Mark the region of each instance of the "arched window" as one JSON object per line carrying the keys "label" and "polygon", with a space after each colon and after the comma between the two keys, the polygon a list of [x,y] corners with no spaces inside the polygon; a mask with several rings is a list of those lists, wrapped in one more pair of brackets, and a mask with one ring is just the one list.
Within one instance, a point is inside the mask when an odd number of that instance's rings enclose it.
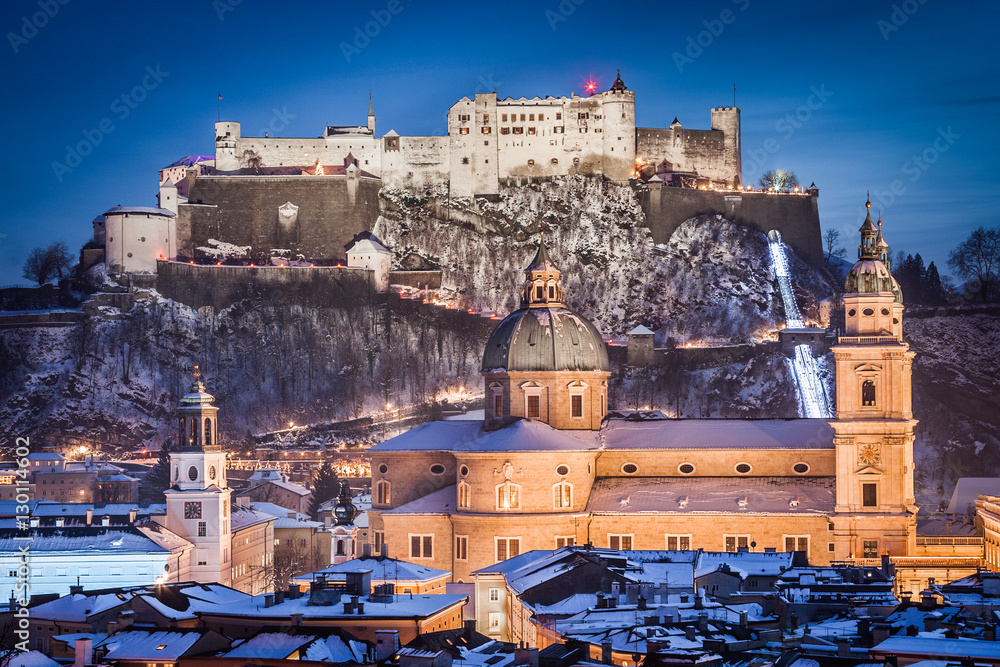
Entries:
{"label": "arched window", "polygon": [[346,555],[345,553],[344,540],[337,540],[337,555],[342,556]]}
{"label": "arched window", "polygon": [[193,417],[190,421],[189,445],[193,445],[196,441],[196,429],[197,419]]}
{"label": "arched window", "polygon": [[183,447],[185,437],[186,429],[185,419],[182,416],[179,420],[179,444]]}
{"label": "arched window", "polygon": [[380,480],[376,485],[376,503],[384,505],[390,503],[390,499],[391,483],[385,480]]}
{"label": "arched window", "polygon": [[875,383],[871,380],[865,380],[862,384],[862,406],[875,406],[876,402]]}
{"label": "arched window", "polygon": [[204,442],[205,446],[212,446],[212,428],[210,419],[206,417],[204,421]]}
{"label": "arched window", "polygon": [[572,484],[562,481],[553,485],[553,505],[555,509],[567,509],[572,507]]}
{"label": "arched window", "polygon": [[471,488],[469,484],[463,481],[458,484],[458,506],[462,508],[466,508],[470,507],[471,495]]}
{"label": "arched window", "polygon": [[496,497],[497,501],[496,506],[497,510],[520,509],[520,496],[521,486],[510,482],[506,482],[496,487]]}

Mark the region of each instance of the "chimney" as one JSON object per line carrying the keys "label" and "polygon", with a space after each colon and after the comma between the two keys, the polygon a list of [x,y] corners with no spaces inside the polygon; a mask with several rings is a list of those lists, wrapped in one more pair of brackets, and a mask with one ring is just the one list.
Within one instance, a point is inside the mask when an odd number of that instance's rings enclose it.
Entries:
{"label": "chimney", "polygon": [[612,581],[611,586],[611,593],[612,597],[617,598],[620,594],[620,582],[616,581]]}
{"label": "chimney", "polygon": [[685,638],[689,641],[694,641],[696,637],[696,628],[693,626],[686,626],[685,629]]}
{"label": "chimney", "polygon": [[637,602],[638,610],[647,610],[648,608],[647,601],[645,597],[639,595]]}
{"label": "chimney", "polygon": [[119,623],[115,620],[107,622],[107,633],[109,636],[114,634],[117,632]]}
{"label": "chimney", "polygon": [[292,600],[297,599],[301,596],[301,589],[300,585],[296,584],[289,584],[288,591],[288,599]]}
{"label": "chimney", "polygon": [[129,523],[133,525],[137,517],[137,509],[133,508],[129,510]]}
{"label": "chimney", "polygon": [[596,596],[597,598],[596,605],[596,609],[603,609],[607,607],[605,596],[602,592],[598,592]]}
{"label": "chimney", "polygon": [[601,643],[601,662],[608,665],[613,665],[613,646],[612,641],[606,640]]}
{"label": "chimney", "polygon": [[851,656],[850,649],[850,643],[848,639],[844,638],[839,638],[837,644],[837,653],[838,657],[846,658]]}
{"label": "chimney", "polygon": [[748,626],[748,613],[745,611],[741,611],[739,617],[739,622],[740,626],[744,628]]}
{"label": "chimney", "polygon": [[377,661],[382,661],[391,657],[398,651],[400,646],[398,630],[376,630],[375,655]]}
{"label": "chimney", "polygon": [[539,663],[538,653],[538,649],[519,645],[514,652],[514,667],[538,667]]}
{"label": "chimney", "polygon": [[703,633],[708,631],[708,617],[705,615],[698,615],[697,620],[697,626],[699,631]]}
{"label": "chimney", "polygon": [[372,556],[372,544],[367,542],[362,545],[362,557],[367,558]]}
{"label": "chimney", "polygon": [[360,601],[356,603],[356,608],[358,616],[359,615],[363,615],[364,613],[364,601]]}
{"label": "chimney", "polygon": [[298,627],[296,626],[301,626],[302,622],[302,614],[300,613],[290,614],[290,620],[292,625]]}
{"label": "chimney", "polygon": [[941,627],[941,621],[940,616],[936,614],[924,616],[924,628],[925,632],[933,632]]}
{"label": "chimney", "polygon": [[271,608],[274,604],[274,600],[275,596],[272,594],[265,594],[265,608]]}
{"label": "chimney", "polygon": [[74,667],[84,667],[93,664],[93,643],[92,639],[76,639],[74,645]]}
{"label": "chimney", "polygon": [[282,604],[285,600],[285,591],[281,590],[275,591],[275,604]]}
{"label": "chimney", "polygon": [[93,517],[93,508],[88,508],[86,511],[86,523],[87,527],[92,525]]}
{"label": "chimney", "polygon": [[874,625],[872,633],[872,640],[873,646],[877,646],[886,640],[890,635],[890,625],[883,623],[879,623]]}

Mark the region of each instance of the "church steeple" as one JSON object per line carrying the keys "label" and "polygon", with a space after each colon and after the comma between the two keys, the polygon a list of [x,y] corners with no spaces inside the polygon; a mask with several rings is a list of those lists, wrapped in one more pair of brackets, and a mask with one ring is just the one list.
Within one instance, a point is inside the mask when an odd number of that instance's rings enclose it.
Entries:
{"label": "church steeple", "polygon": [[878,232],[876,242],[876,249],[880,260],[885,265],[887,270],[891,271],[891,260],[888,251],[889,247],[882,234],[882,222],[880,212],[879,213],[877,222]]}
{"label": "church steeple", "polygon": [[878,256],[878,251],[876,247],[876,239],[879,233],[879,229],[872,220],[870,213],[871,204],[870,195],[866,203],[866,207],[867,211],[865,220],[859,230],[861,234],[861,244],[858,249],[858,259],[876,259]]}
{"label": "church steeple", "polygon": [[193,371],[193,380],[188,392],[180,400],[177,411],[179,430],[179,449],[189,451],[202,451],[217,450],[217,418],[218,408],[214,406],[214,397],[206,391],[199,366],[195,365]]}
{"label": "church steeple", "polygon": [[561,271],[557,268],[549,256],[544,241],[544,232],[541,232],[538,249],[534,258],[525,270],[525,281],[521,293],[521,307],[537,308],[542,307],[563,307],[565,302],[564,295],[560,282]]}
{"label": "church steeple", "polygon": [[368,123],[368,128],[370,132],[374,135],[375,127],[375,121],[376,119],[373,107],[372,97],[370,93],[369,98]]}

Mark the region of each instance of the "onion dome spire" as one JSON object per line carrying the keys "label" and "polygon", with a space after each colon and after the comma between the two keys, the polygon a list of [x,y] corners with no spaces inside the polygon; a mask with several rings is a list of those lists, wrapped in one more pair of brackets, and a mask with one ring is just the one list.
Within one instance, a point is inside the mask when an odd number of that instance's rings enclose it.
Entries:
{"label": "onion dome spire", "polygon": [[869,195],[866,205],[867,212],[865,220],[859,230],[861,234],[861,244],[858,249],[858,255],[859,259],[875,259],[879,256],[876,246],[876,239],[879,231],[872,219],[870,213],[871,204]]}

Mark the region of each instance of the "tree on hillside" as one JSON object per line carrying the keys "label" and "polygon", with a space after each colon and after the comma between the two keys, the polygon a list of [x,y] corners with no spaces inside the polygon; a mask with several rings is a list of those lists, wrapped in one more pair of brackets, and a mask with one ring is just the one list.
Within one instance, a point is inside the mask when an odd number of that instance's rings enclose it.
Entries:
{"label": "tree on hillside", "polygon": [[165,442],[160,451],[158,461],[146,472],[139,489],[139,496],[140,502],[162,503],[166,501],[163,493],[170,485],[170,442]]}
{"label": "tree on hillside", "polygon": [[34,248],[30,253],[23,267],[23,276],[41,286],[49,282],[54,278],[62,279],[71,266],[71,258],[66,244],[61,241],[55,241],[46,248]]}
{"label": "tree on hillside", "polygon": [[320,506],[325,502],[338,496],[340,490],[340,486],[336,471],[330,463],[326,461],[318,468],[314,474],[312,482],[312,495],[309,512],[313,520],[317,519]]}
{"label": "tree on hillside", "polygon": [[987,302],[992,299],[995,284],[1000,277],[1000,228],[987,229],[979,226],[970,236],[949,253],[948,266],[960,277],[974,283],[970,286],[976,290],[980,301]]}
{"label": "tree on hillside", "polygon": [[945,301],[945,291],[944,286],[935,263],[931,261],[927,268],[923,288],[924,300],[927,305],[942,305]]}
{"label": "tree on hillside", "polygon": [[762,188],[779,192],[788,192],[800,184],[796,175],[789,170],[783,169],[765,171],[761,176],[758,182]]}
{"label": "tree on hillside", "polygon": [[825,232],[823,237],[826,250],[826,256],[824,268],[828,266],[833,257],[845,258],[846,253],[846,248],[840,245],[840,241],[841,235],[840,231],[834,228],[830,228]]}

